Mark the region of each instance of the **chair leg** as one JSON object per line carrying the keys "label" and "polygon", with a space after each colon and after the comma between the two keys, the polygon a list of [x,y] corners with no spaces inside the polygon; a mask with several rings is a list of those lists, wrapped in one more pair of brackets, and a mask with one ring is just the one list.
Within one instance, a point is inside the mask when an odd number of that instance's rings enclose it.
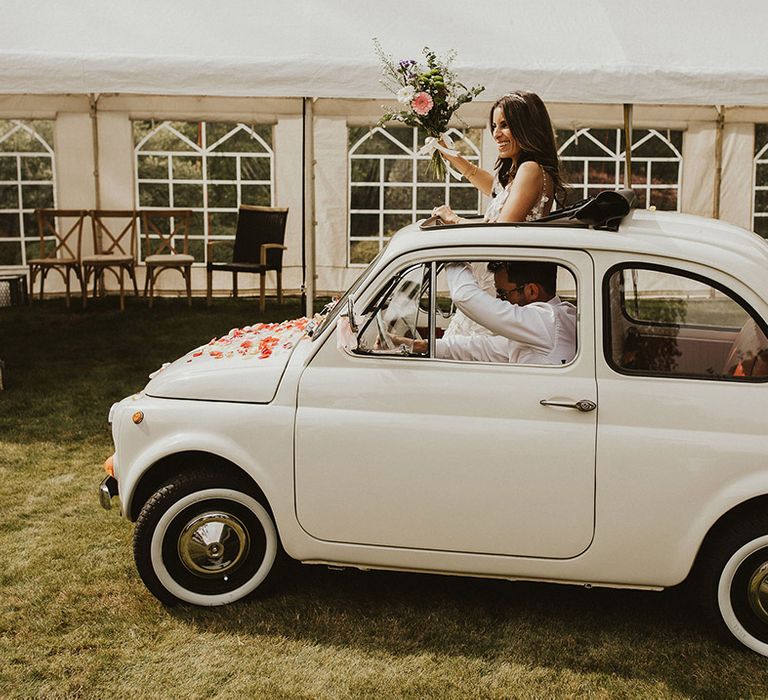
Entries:
{"label": "chair leg", "polygon": [[233,298],[238,298],[238,273],[235,271],[232,272],[233,278]]}
{"label": "chair leg", "polygon": [[154,273],[155,269],[148,267],[147,269],[149,288],[149,305],[150,310],[153,306],[154,290]]}
{"label": "chair leg", "polygon": [[278,303],[282,305],[283,301],[282,283],[281,274],[281,270],[277,270],[276,273],[277,289]]}
{"label": "chair leg", "polygon": [[191,284],[191,266],[185,266],[183,274],[185,279],[188,302],[188,307],[192,307]]}
{"label": "chair leg", "polygon": [[144,297],[146,298],[148,294],[148,287],[150,279],[150,268],[147,264],[147,266],[145,266],[145,274],[144,293]]}
{"label": "chair leg", "polygon": [[33,299],[34,293],[33,295],[34,285],[38,270],[35,266],[30,265],[30,271],[29,290],[30,291],[29,298],[30,304]]}
{"label": "chair leg", "polygon": [[128,269],[129,274],[133,284],[134,293],[137,298],[139,294],[137,283],[136,273],[134,265],[131,265]]}
{"label": "chair leg", "polygon": [[66,308],[69,309],[70,307],[70,267],[66,265],[64,277],[65,283],[65,292]]}
{"label": "chair leg", "polygon": [[125,268],[120,265],[119,272],[119,277],[120,299],[120,311],[124,311],[125,307],[124,302],[124,276]]}
{"label": "chair leg", "polygon": [[40,291],[39,296],[40,301],[42,301],[44,297],[44,287],[45,281],[48,271],[45,267],[41,271]]}
{"label": "chair leg", "polygon": [[90,276],[90,271],[89,267],[84,265],[82,270],[81,285],[81,294],[83,310],[87,308],[87,296],[88,298],[87,288],[88,280]]}
{"label": "chair leg", "polygon": [[80,285],[80,292],[83,308],[85,308],[85,297],[87,296],[85,293],[86,286],[83,281],[84,270],[84,266],[78,266],[75,270],[76,276]]}
{"label": "chair leg", "polygon": [[265,272],[260,272],[260,301],[259,308],[261,312],[265,312],[265,298],[266,276]]}
{"label": "chair leg", "polygon": [[208,268],[207,273],[207,291],[206,296],[207,302],[207,306],[210,307],[212,303],[212,270]]}

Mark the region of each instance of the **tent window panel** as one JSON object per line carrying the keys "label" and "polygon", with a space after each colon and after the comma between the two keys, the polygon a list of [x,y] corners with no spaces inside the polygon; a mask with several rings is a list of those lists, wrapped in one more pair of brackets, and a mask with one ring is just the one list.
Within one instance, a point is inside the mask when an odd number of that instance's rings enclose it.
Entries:
{"label": "tent window panel", "polygon": [[223,239],[234,239],[238,209],[241,204],[268,206],[274,205],[274,181],[273,125],[269,124],[247,124],[239,122],[169,121],[134,120],[133,125],[136,171],[135,192],[140,206],[157,209],[178,208],[192,209],[193,215],[192,235],[199,241],[192,247],[197,262],[204,263],[207,253],[206,242],[214,236]]}
{"label": "tent window panel", "polygon": [[38,157],[32,156],[28,156],[21,159],[21,179],[27,181],[52,181],[53,177],[52,164],[52,159],[48,156],[42,156]]}
{"label": "tent window panel", "polygon": [[241,185],[241,202],[244,204],[260,206],[270,206],[271,201],[270,196],[270,187],[267,185]]}
{"label": "tent window panel", "polygon": [[26,185],[22,187],[22,202],[24,210],[33,210],[39,208],[53,208],[54,197],[53,196],[53,187],[44,185]]}
{"label": "tent window panel", "polygon": [[140,179],[164,179],[168,177],[168,156],[163,156],[152,155],[150,156],[139,156],[137,159],[137,171]]}
{"label": "tent window panel", "polygon": [[9,209],[18,209],[19,205],[18,186],[14,185],[0,185],[0,209],[6,210]]}
{"label": "tent window panel", "polygon": [[[426,136],[415,128],[399,126],[385,128],[378,127],[348,127],[348,167],[349,176],[348,191],[350,206],[348,223],[349,263],[355,265],[368,263],[385,245],[390,235],[403,226],[427,215],[433,207],[451,201],[463,214],[478,213],[481,201],[479,192],[447,174],[442,179],[436,176],[430,166],[430,160],[417,153]],[[479,164],[482,129],[473,128],[464,130],[450,129],[449,133],[461,153],[473,163]]]}
{"label": "tent window panel", "polygon": [[0,240],[1,244],[0,267],[27,265],[29,249],[36,258],[39,254],[38,230],[34,210],[39,207],[55,207],[55,168],[53,140],[53,120],[0,119]]}
{"label": "tent window panel", "polygon": [[[623,131],[619,129],[589,128],[581,128],[574,130],[557,130],[558,149],[569,190],[566,202],[571,203],[598,193],[606,189],[613,190],[623,187],[626,158]],[[635,129],[633,133],[632,156],[632,185],[638,196],[640,207],[654,206],[658,209],[679,211],[680,205],[678,193],[682,168],[682,131],[662,129]]]}
{"label": "tent window panel", "polygon": [[202,177],[202,158],[198,156],[173,156],[173,178],[181,180],[185,179],[194,180],[200,180]]}
{"label": "tent window panel", "polygon": [[0,266],[14,266],[21,265],[21,251],[18,244],[0,241]]}
{"label": "tent window panel", "polygon": [[20,226],[20,216],[16,213],[9,213],[0,213],[0,239],[13,238],[19,238],[21,229]]}
{"label": "tent window panel", "polygon": [[755,147],[753,189],[753,231],[768,239],[768,124],[756,124],[755,129]]}

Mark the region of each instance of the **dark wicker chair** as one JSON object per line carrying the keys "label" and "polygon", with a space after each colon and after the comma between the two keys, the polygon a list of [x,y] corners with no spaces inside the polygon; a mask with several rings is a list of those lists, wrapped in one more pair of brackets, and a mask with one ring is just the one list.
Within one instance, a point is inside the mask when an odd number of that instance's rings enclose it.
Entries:
{"label": "dark wicker chair", "polygon": [[236,234],[231,262],[213,262],[213,246],[229,241],[209,241],[207,248],[207,299],[210,306],[212,295],[212,277],[214,271],[222,271],[231,272],[233,276],[233,297],[238,297],[237,274],[243,272],[260,275],[260,310],[265,311],[266,272],[274,270],[276,274],[276,285],[278,301],[282,304],[282,264],[283,252],[286,248],[284,241],[288,209],[242,205],[239,209]]}
{"label": "dark wicker chair", "polygon": [[120,310],[124,310],[124,273],[127,272],[133,284],[135,296],[139,295],[136,277],[136,234],[137,212],[130,210],[92,210],[90,213],[93,231],[94,254],[82,257],[83,291],[83,307],[87,306],[87,286],[92,273],[94,278],[93,293],[95,299],[98,288],[104,289],[104,275],[107,270],[111,271],[119,282],[120,294]]}
{"label": "dark wicker chair", "polygon": [[[28,260],[30,275],[30,291],[32,291],[36,277],[40,272],[40,300],[44,298],[44,283],[49,271],[54,269],[63,277],[66,287],[66,307],[70,307],[70,271],[74,272],[81,285],[81,292],[84,288],[81,273],[81,252],[83,223],[88,212],[84,210],[36,209],[40,245],[39,250],[39,257]],[[53,251],[49,253],[48,249],[51,238],[53,243]]]}

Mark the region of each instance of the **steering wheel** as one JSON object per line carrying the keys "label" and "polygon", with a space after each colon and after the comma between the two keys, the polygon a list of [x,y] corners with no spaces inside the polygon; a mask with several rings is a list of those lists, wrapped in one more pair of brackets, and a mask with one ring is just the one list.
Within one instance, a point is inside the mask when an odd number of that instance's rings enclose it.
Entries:
{"label": "steering wheel", "polygon": [[387,332],[381,309],[379,309],[375,315],[375,320],[378,333],[378,343],[380,347],[386,347],[387,350],[395,350],[395,346],[388,332]]}

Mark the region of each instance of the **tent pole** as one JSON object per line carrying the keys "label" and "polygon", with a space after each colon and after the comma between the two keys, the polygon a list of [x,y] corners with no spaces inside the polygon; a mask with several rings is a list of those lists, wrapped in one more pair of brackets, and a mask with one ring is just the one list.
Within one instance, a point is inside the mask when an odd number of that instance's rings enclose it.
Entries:
{"label": "tent pole", "polygon": [[99,160],[98,116],[97,112],[98,106],[99,94],[89,93],[89,110],[92,126],[93,171],[95,195],[95,209],[101,209],[100,185]]}
{"label": "tent pole", "polygon": [[715,175],[713,191],[713,211],[712,218],[719,219],[720,215],[720,198],[722,178],[723,140],[725,113],[724,106],[719,105],[715,107],[717,111],[716,128],[715,157]]}
{"label": "tent pole", "polygon": [[624,119],[625,155],[624,188],[631,189],[631,171],[632,167],[631,162],[631,150],[633,139],[633,106],[630,102],[623,105]]}
{"label": "tent pole", "polygon": [[315,256],[315,197],[314,174],[315,163],[314,144],[314,98],[304,97],[303,102],[303,276],[302,294],[305,310],[305,316],[312,318],[314,311],[316,267]]}

